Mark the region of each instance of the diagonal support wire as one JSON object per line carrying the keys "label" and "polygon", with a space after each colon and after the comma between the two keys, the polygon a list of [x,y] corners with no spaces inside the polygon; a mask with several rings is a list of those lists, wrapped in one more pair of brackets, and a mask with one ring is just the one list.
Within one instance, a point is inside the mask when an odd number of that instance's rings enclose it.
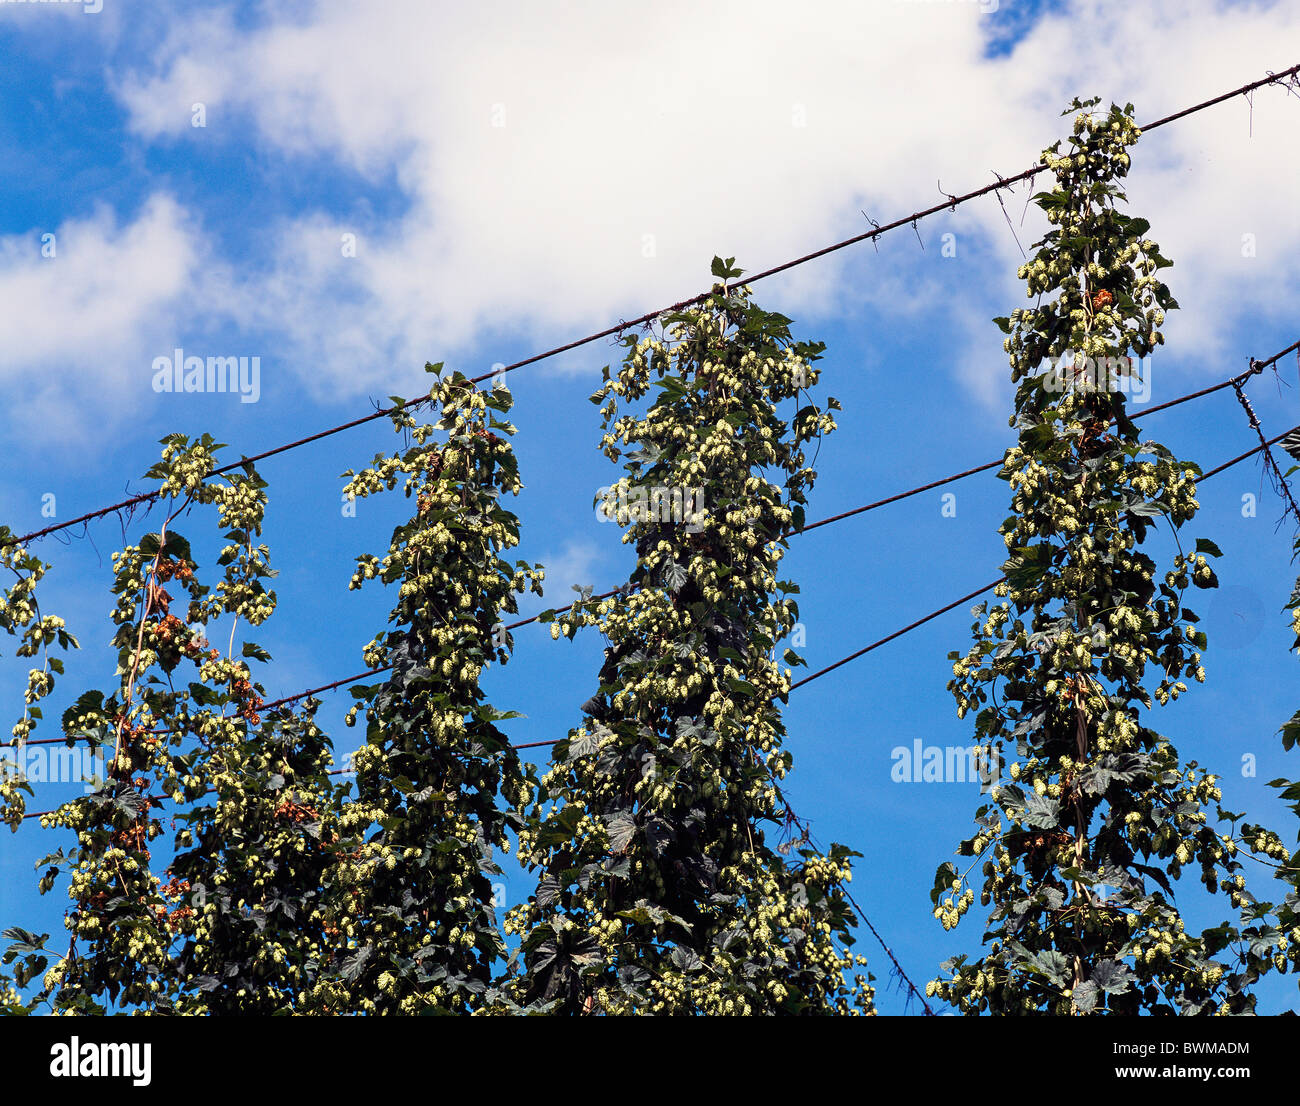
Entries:
{"label": "diagonal support wire", "polygon": [[[1264,436],[1260,422],[1244,391],[1243,382],[1234,379],[1233,388],[1239,402],[1245,411],[1251,426],[1260,441],[1266,467],[1269,472],[1275,492],[1285,499],[1288,513],[1300,524],[1300,510],[1292,494],[1288,483],[1273,453],[1269,442]],[[1252,361],[1251,370],[1252,374],[1262,371],[1264,364]]]}
{"label": "diagonal support wire", "polygon": [[[840,890],[856,912],[858,916],[884,950],[893,966],[893,972],[909,991],[909,1004],[912,997],[919,1001],[923,1008],[926,1016],[935,1016],[934,1011],[928,1003],[923,992],[919,990],[907,974],[890,947],[885,941],[846,886],[841,886]],[[820,851],[824,852],[821,846],[813,837],[809,828],[794,812],[787,798],[778,787],[778,792],[786,808],[786,818],[799,829],[803,840],[807,841]]]}

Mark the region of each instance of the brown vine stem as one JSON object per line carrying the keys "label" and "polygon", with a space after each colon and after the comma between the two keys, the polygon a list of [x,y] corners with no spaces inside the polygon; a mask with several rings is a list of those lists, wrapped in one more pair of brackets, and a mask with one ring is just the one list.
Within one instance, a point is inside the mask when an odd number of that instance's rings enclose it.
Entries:
{"label": "brown vine stem", "polygon": [[158,583],[157,572],[166,544],[166,531],[168,525],[188,508],[193,497],[192,490],[186,497],[184,504],[164,520],[159,529],[159,548],[150,567],[148,581],[144,587],[144,601],[132,664],[125,687],[124,699],[117,721],[115,736],[113,771],[116,772],[121,749],[122,733],[126,723],[133,698],[135,681],[138,674],[145,627],[152,609]]}

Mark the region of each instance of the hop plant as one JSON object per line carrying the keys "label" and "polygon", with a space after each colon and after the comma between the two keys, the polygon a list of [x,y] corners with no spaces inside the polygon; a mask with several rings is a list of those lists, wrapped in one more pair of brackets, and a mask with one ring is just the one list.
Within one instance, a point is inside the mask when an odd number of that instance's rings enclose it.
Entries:
{"label": "hop plant", "polygon": [[[1274,928],[1272,935],[1275,941],[1275,961],[1279,970],[1300,973],[1300,858],[1289,854],[1279,841],[1276,846],[1276,873],[1283,886],[1282,899],[1277,903],[1267,905]],[[1300,653],[1300,579],[1297,580],[1284,608],[1291,620],[1291,630],[1296,636],[1292,646],[1293,652]],[[1280,778],[1271,782],[1296,815],[1300,818],[1300,780]],[[1300,711],[1281,727],[1280,736],[1284,750],[1292,752],[1300,741]],[[1300,530],[1294,542],[1295,555],[1300,556]],[[1243,837],[1256,827],[1243,827]],[[1268,845],[1266,836],[1255,845]]]}
{"label": "hop plant", "polygon": [[513,716],[488,705],[478,680],[488,664],[507,662],[512,642],[503,620],[516,611],[519,593],[541,590],[542,568],[504,558],[519,542],[518,522],[501,501],[522,488],[509,438],[515,430],[504,418],[512,403],[508,389],[477,390],[464,376],[429,365],[437,378],[429,397],[441,413],[437,426],[418,424],[408,408],[394,412],[395,430],[412,435],[413,446],[348,476],[346,494],[365,496],[402,484],[417,509],[395,532],[384,557],[361,556],[352,586],[377,577],[397,589],[388,630],[365,649],[367,664],[391,669],[385,682],[355,690],[366,720],[366,743],[354,756],[357,796],[343,806],[338,821],[337,865],[329,875],[320,911],[334,944],[307,999],[308,1009],[333,1013],[464,1013],[481,1009],[502,965],[505,949],[493,905],[492,876],[500,872],[494,852],[507,849],[528,784],[517,756],[496,724]]}
{"label": "hop plant", "polygon": [[[988,746],[1015,747],[1011,777],[978,812],[978,832],[959,850],[982,864],[981,903],[990,906],[990,945],[983,957],[950,959],[929,991],[967,1013],[1240,1013],[1254,1008],[1249,986],[1272,965],[1267,930],[1240,874],[1230,817],[1211,814],[1222,795],[1215,776],[1180,758],[1172,743],[1145,724],[1142,710],[1185,693],[1185,678],[1202,679],[1205,636],[1182,601],[1187,587],[1214,588],[1216,547],[1204,539],[1180,551],[1164,573],[1141,547],[1154,520],[1166,519],[1175,533],[1195,515],[1197,465],[1180,461],[1159,443],[1141,440],[1125,411],[1124,384],[1162,339],[1164,314],[1177,306],[1159,273],[1170,264],[1148,236],[1149,223],[1120,211],[1130,148],[1138,138],[1130,107],[1096,111],[1096,100],[1070,105],[1076,115],[1067,148],[1057,143],[1043,154],[1056,186],[1034,198],[1052,226],[1020,273],[1033,304],[999,321],[1017,388],[1013,425],[1020,433],[1000,472],[1012,490],[1012,513],[1000,528],[1009,553],[999,605],[977,607],[973,646],[965,655],[951,654],[958,716],[974,712],[977,737]],[[1189,934],[1173,901],[1172,882],[1188,867],[1241,911],[1242,925]],[[956,926],[974,898],[969,875],[947,862],[937,872],[932,899],[945,930]],[[1275,853],[1281,843],[1263,830],[1263,851]]]}
{"label": "hop plant", "polygon": [[[790,689],[790,669],[776,661],[776,647],[797,621],[796,586],[777,577],[788,533],[802,525],[806,493],[816,479],[805,449],[834,428],[834,399],[819,407],[804,395],[817,381],[821,345],[792,341],[787,320],[756,307],[729,262],[714,261],[718,283],[703,304],[664,317],[661,332],[625,338],[625,360],[591,399],[603,409],[603,451],[627,473],[605,498],[638,559],[628,587],[617,599],[593,600],[586,591],[567,613],[547,615],[565,638],[595,627],[609,640],[597,694],[584,706],[585,722],[558,744],[519,843],[520,860],[540,874],[535,895],[507,918],[507,929],[522,939],[511,995],[520,1006],[570,1013],[833,1013],[873,1009],[871,987],[851,950],[853,917],[843,892],[852,853],[840,845],[823,854],[776,840],[791,818],[779,784],[791,766],[778,704]],[[779,406],[803,399],[789,416]],[[803,663],[789,650],[785,664]]]}
{"label": "hop plant", "polygon": [[[156,810],[167,800],[188,803],[220,785],[219,759],[198,735],[207,727],[234,724],[209,708],[234,704],[246,721],[255,691],[245,664],[208,649],[202,628],[220,617],[260,625],[274,608],[275,597],[261,582],[272,575],[265,546],[252,544],[260,529],[266,501],[264,485],[251,465],[223,478],[212,475],[219,445],[206,435],[195,441],[175,434],[163,440],[162,459],[145,476],[158,482],[159,500],[173,504],[161,529],[113,556],[118,687],[110,693],[86,691],[63,715],[63,730],[69,740],[88,740],[106,751],[106,773],[96,790],[41,818],[43,827],[74,830],[77,844],[71,854],[61,850],[44,858],[40,890],[47,893],[65,872],[71,905],[64,922],[72,937],[67,953],[55,961],[30,1005],[72,1013],[97,1013],[114,1008],[171,1011],[178,996],[200,984],[178,953],[180,925],[153,861],[153,843],[164,831]],[[189,542],[172,527],[176,519],[195,505],[213,506],[229,544],[222,552],[223,577],[215,593],[199,583]],[[237,835],[240,806],[235,802],[224,829]],[[196,680],[177,688],[183,665],[193,667]],[[168,587],[183,589],[188,601],[182,609]],[[47,936],[20,943],[43,946]],[[209,840],[214,857],[221,850]]]}
{"label": "hop plant", "polygon": [[[14,582],[0,593],[0,629],[18,638],[15,655],[20,658],[41,657],[41,667],[29,669],[22,717],[11,729],[11,743],[20,753],[14,760],[21,763],[21,751],[43,716],[39,702],[53,693],[56,674],[62,676],[64,669],[63,659],[49,654],[50,645],[65,650],[80,647],[60,616],[41,614],[37,586],[51,567],[17,541],[8,527],[0,526],[0,566],[15,577]],[[19,768],[7,758],[0,760],[0,819],[15,833],[22,823],[26,809],[26,796],[33,791]]]}

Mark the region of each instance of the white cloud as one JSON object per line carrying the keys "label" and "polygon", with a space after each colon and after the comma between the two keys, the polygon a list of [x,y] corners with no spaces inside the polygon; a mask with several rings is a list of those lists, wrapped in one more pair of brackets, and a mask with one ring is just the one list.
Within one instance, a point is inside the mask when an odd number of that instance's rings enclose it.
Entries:
{"label": "white cloud", "polygon": [[540,598],[531,594],[520,599],[520,611],[526,616],[548,609],[561,609],[570,605],[576,597],[573,586],[592,586],[597,593],[606,590],[608,586],[600,576],[599,567],[607,559],[595,543],[584,540],[567,541],[558,552],[543,558],[541,562],[545,570],[544,596]]}
{"label": "white cloud", "polygon": [[87,217],[69,220],[55,228],[0,238],[0,350],[0,382],[11,395],[21,395],[27,423],[40,422],[48,432],[53,426],[71,426],[77,409],[94,411],[97,419],[109,413],[124,396],[138,404],[149,387],[151,357],[171,349],[175,333],[174,313],[179,304],[188,314],[208,309],[192,299],[201,281],[201,239],[182,208],[170,196],[154,195],[131,221],[123,224],[105,207]]}
{"label": "white cloud", "polygon": [[[1270,350],[1240,348],[1232,342],[1231,325],[1241,323],[1249,330],[1292,313],[1294,281],[1300,274],[1300,225],[1293,211],[1300,170],[1300,99],[1276,87],[1263,89],[1162,128],[1138,141],[1128,191],[1132,208],[1152,221],[1152,235],[1175,264],[1167,279],[1183,309],[1171,315],[1167,331],[1170,350],[1222,376],[1225,356],[1233,366]],[[1040,96],[1094,95],[1137,104],[1139,122],[1149,121],[1300,61],[1300,9],[1280,3],[1180,4],[1162,2],[1148,5],[1077,5],[1068,13],[1041,21],[1017,47],[1010,60],[1014,67],[1035,71]],[[1242,257],[1244,234],[1256,235],[1257,257]]]}
{"label": "white cloud", "polygon": [[[192,101],[208,104],[209,130],[240,132],[251,119],[256,142],[285,154],[321,153],[376,179],[394,169],[408,205],[402,218],[362,229],[356,259],[340,256],[346,216],[309,211],[281,228],[260,318],[284,320],[321,388],[356,392],[390,379],[391,364],[418,365],[486,340],[484,370],[496,359],[489,348],[513,336],[546,343],[698,292],[713,252],[733,254],[751,271],[863,226],[858,207],[867,195],[880,212],[936,195],[933,180],[959,181],[977,144],[980,162],[1017,164],[1038,144],[1026,140],[1035,111],[1003,103],[999,63],[982,63],[978,6],[821,4],[791,14],[783,4],[659,6],[656,25],[690,27],[690,34],[651,33],[621,8],[592,4],[447,9],[397,2],[380,21],[358,4],[317,4],[312,18],[241,33],[219,18],[179,24],[160,71],[125,75],[118,85],[137,132],[151,140],[185,132]],[[811,305],[835,288],[838,259],[788,279],[797,301]]]}
{"label": "white cloud", "polygon": [[104,8],[103,0],[0,0],[0,16],[19,29],[48,31],[50,18],[61,16],[78,21],[74,25],[77,30],[95,30],[99,20],[84,25],[79,21],[86,16],[102,16]]}
{"label": "white cloud", "polygon": [[[147,66],[112,78],[139,141],[165,143],[189,132],[192,103],[207,105],[206,141],[235,143],[290,160],[325,157],[381,187],[397,182],[400,215],[379,219],[363,211],[306,210],[278,225],[267,249],[203,301],[233,312],[244,327],[278,335],[311,390],[345,399],[417,385],[423,361],[444,359],[468,371],[488,371],[507,341],[537,348],[700,291],[712,253],[734,255],[750,272],[865,228],[859,207],[882,222],[956,193],[1025,167],[1066,125],[1058,113],[1072,94],[1134,100],[1145,120],[1288,63],[1287,47],[1300,41],[1300,12],[1275,5],[1156,0],[1143,6],[1075,4],[1066,15],[1043,17],[1008,56],[985,56],[989,33],[1025,17],[1013,0],[984,15],[977,4],[821,1],[794,9],[778,1],[657,5],[652,18],[591,0],[560,5],[431,5],[393,0],[382,11],[338,0],[268,9],[251,28],[221,12],[174,12],[164,44]],[[1289,306],[1278,281],[1296,276],[1300,226],[1292,215],[1300,105],[1275,88],[1256,95],[1252,140],[1241,100],[1154,134],[1140,144],[1130,193],[1176,266],[1172,283],[1186,310],[1172,320],[1170,339],[1213,360],[1232,321],[1274,315]],[[818,319],[870,306],[908,326],[951,311],[948,296],[904,228],[888,240],[912,251],[860,245],[760,286],[814,333]],[[923,225],[927,238],[949,228],[963,236],[963,311],[972,350],[984,350],[985,318],[1019,303],[1018,250],[992,197]],[[952,369],[985,398],[1004,364]],[[604,347],[539,372],[586,372],[610,359]],[[1024,193],[1007,204],[1025,246],[1036,237],[1032,216],[1019,228]],[[23,335],[13,356],[32,361],[42,344]],[[1257,258],[1240,257],[1243,233],[1257,235]],[[342,234],[358,234],[356,257],[344,257]],[[133,313],[126,312],[118,334],[129,342]]]}

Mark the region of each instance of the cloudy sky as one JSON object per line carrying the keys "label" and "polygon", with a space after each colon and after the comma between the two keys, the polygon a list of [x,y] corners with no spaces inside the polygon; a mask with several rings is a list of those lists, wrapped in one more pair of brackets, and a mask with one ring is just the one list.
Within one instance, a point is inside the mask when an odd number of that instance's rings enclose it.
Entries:
{"label": "cloudy sky", "polygon": [[[1027,168],[1068,125],[1059,115],[1074,95],[1133,103],[1142,123],[1300,62],[1300,8],[1284,3],[955,0],[654,3],[191,3],[0,3],[0,388],[7,394],[0,519],[21,533],[138,491],[163,433],[213,431],[234,458],[354,417],[388,395],[419,393],[426,360],[480,373],[700,291],[715,253],[754,272]],[[846,405],[841,431],[826,443],[812,517],[836,512],[995,457],[1006,447],[1009,392],[999,333],[988,322],[1023,300],[1014,269],[1042,229],[1023,186],[756,284],[757,297],[829,345],[823,388]],[[1128,197],[1175,265],[1170,283],[1182,306],[1152,367],[1153,403],[1221,379],[1298,339],[1300,95],[1273,86],[1160,129],[1138,143]],[[928,874],[965,834],[978,796],[969,786],[893,784],[890,749],[969,741],[945,691],[948,649],[965,648],[969,621],[956,613],[797,694],[789,713],[797,795],[819,833],[873,853],[858,875],[863,904],[919,981],[948,953],[975,945],[977,921],[946,935],[928,915]],[[1199,530],[1225,548],[1224,591],[1207,605],[1211,682],[1159,722],[1192,755],[1230,775],[1228,805],[1284,818],[1262,782],[1286,770],[1272,734],[1298,704],[1281,603],[1290,591],[1287,532],[1275,530],[1278,506],[1252,462],[1206,485]],[[816,668],[997,576],[1006,488],[990,476],[955,485],[955,518],[936,492],[800,539],[790,561],[803,584],[808,657]],[[346,593],[352,555],[382,547],[402,504],[363,504],[355,519],[340,512],[338,474],[389,445],[379,422],[265,464],[282,609],[260,638],[277,657],[266,686],[281,695],[360,670],[359,649],[384,621],[385,596]],[[557,604],[573,582],[611,587],[628,568],[614,531],[594,522],[590,497],[609,478],[588,393],[615,349],[604,341],[514,373],[526,556],[546,564]],[[546,740],[572,725],[594,679],[598,643],[556,644],[521,633],[517,660],[493,680],[500,705],[526,712],[519,740]],[[105,686],[108,556],[123,528],[104,521],[67,547],[46,541],[50,594],[85,645],[66,686]],[[1151,420],[1151,432],[1207,468],[1253,444],[1242,414],[1224,393]],[[257,397],[157,393],[156,358],[256,356]],[[30,828],[0,843],[3,923],[56,929],[60,904],[15,890],[46,843]],[[1297,422],[1295,364],[1252,384],[1254,403],[1271,434]],[[0,686],[13,703],[24,673],[9,656]],[[1279,768],[1241,778],[1243,754]]]}

